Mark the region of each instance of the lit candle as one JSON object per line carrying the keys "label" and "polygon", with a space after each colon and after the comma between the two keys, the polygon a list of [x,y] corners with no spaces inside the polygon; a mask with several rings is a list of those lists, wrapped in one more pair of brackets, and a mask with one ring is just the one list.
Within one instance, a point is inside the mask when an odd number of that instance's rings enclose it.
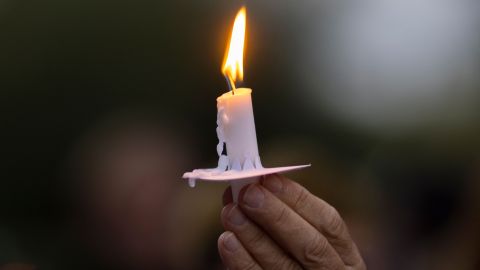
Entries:
{"label": "lit candle", "polygon": [[[246,11],[243,6],[238,13],[234,22],[230,42],[226,52],[222,71],[231,90],[217,98],[217,107],[218,111],[217,122],[217,132],[219,139],[217,150],[220,157],[219,162],[219,168],[225,168],[228,160],[228,169],[240,171],[241,170],[260,169],[261,165],[258,149],[251,96],[251,89],[245,88],[235,88],[236,80],[243,80],[243,59],[246,24]],[[240,188],[247,183],[254,182],[258,178],[252,178],[232,183],[232,189],[235,200]],[[222,156],[223,148],[224,143],[226,147],[227,156]]]}
{"label": "lit candle", "polygon": [[235,20],[230,41],[226,51],[222,72],[227,80],[230,90],[217,98],[217,134],[219,141],[217,148],[219,158],[217,168],[209,169],[198,169],[184,173],[183,177],[189,180],[190,187],[194,187],[196,179],[207,181],[229,181],[232,188],[233,201],[238,201],[238,194],[243,186],[258,181],[264,175],[293,171],[311,166],[305,165],[269,168],[264,168],[261,163],[258,150],[252,103],[251,94],[252,90],[247,88],[236,88],[235,83],[239,80],[243,80],[243,59],[246,24],[246,11],[243,6],[238,13]]}

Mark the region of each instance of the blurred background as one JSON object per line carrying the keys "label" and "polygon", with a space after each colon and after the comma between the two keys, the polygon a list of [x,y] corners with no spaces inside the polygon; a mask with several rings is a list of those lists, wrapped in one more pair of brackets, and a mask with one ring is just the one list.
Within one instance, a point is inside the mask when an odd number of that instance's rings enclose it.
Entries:
{"label": "blurred background", "polygon": [[53,0],[0,0],[0,98],[1,118],[0,225],[0,269],[204,269],[222,269],[216,249],[216,240],[222,231],[220,224],[221,196],[226,185],[201,183],[191,190],[180,177],[187,170],[216,166],[216,97],[227,90],[220,69],[235,13],[242,4],[247,5],[247,36],[244,86],[252,88],[259,148],[264,166],[311,163],[313,168],[288,175],[337,208],[344,217],[370,269],[480,269],[480,3],[474,0],[383,0],[249,1]]}

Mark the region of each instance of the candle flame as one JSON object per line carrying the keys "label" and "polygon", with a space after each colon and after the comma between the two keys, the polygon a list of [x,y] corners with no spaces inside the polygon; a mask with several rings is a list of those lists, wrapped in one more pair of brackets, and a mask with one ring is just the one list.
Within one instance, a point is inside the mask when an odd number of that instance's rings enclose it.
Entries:
{"label": "candle flame", "polygon": [[238,80],[243,80],[243,63],[244,43],[245,39],[246,19],[246,8],[242,7],[238,12],[235,19],[230,40],[228,48],[224,61],[222,72],[227,78],[230,82],[233,89],[235,89],[234,82]]}

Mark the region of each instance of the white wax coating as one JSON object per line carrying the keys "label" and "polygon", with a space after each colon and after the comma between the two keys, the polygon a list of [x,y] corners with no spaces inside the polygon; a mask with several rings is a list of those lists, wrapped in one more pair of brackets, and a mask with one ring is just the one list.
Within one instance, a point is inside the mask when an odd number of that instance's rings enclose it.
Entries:
{"label": "white wax coating", "polygon": [[234,93],[230,91],[217,98],[219,111],[218,120],[221,134],[224,140],[226,145],[230,168],[233,169],[243,169],[247,158],[249,161],[247,165],[254,164],[259,157],[256,134],[251,95],[251,89],[245,88],[234,89]]}

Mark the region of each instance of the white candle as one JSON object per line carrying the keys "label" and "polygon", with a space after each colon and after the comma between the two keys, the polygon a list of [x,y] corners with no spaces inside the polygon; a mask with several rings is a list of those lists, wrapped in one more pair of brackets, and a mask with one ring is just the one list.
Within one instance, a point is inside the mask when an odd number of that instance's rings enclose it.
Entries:
{"label": "white candle", "polygon": [[[223,143],[226,147],[228,164],[229,169],[238,171],[256,169],[262,168],[259,156],[257,142],[253,111],[251,95],[251,89],[245,88],[238,88],[234,92],[230,91],[217,98],[218,117],[217,122],[217,133],[219,136],[219,143],[217,150],[220,156],[219,163],[219,168],[224,167],[221,163],[225,161],[225,156],[220,155],[223,150]],[[248,178],[241,181],[235,181],[231,183],[232,189],[232,193],[234,201],[238,201],[238,194],[244,185],[258,181],[257,177],[253,178]]]}
{"label": "white candle", "polygon": [[222,128],[230,169],[239,170],[254,169],[256,161],[258,166],[259,157],[256,134],[251,95],[251,89],[245,88],[238,88],[234,93],[230,91],[217,98],[219,128]]}
{"label": "white candle", "polygon": [[[223,169],[228,161],[228,169],[238,171],[242,171],[258,168],[262,168],[258,150],[251,95],[251,89],[245,88],[235,89],[235,83],[237,79],[243,80],[243,60],[246,24],[246,10],[244,6],[238,12],[233,25],[232,33],[228,48],[222,69],[223,73],[227,79],[231,91],[228,92],[217,98],[217,106],[218,110],[217,121],[217,132],[219,139],[219,143],[217,147],[217,151],[219,155],[219,169]],[[243,181],[235,181],[232,185],[232,189],[234,200],[237,201],[239,189],[245,184],[257,180],[256,178]],[[227,156],[222,155],[224,142],[226,144]]]}

